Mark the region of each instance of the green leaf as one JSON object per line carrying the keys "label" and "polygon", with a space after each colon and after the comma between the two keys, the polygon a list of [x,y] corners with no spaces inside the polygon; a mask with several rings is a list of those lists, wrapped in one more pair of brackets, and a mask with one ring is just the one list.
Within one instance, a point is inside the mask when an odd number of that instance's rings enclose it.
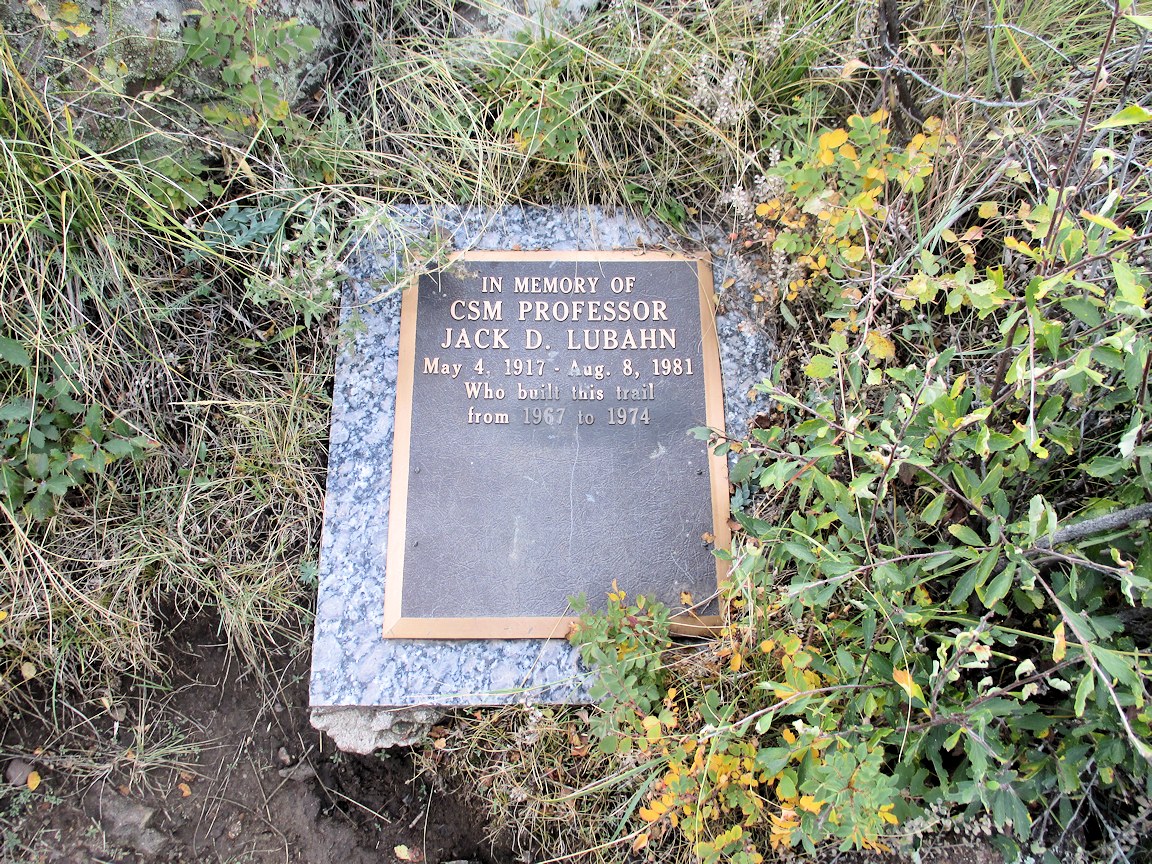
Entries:
{"label": "green leaf", "polygon": [[979,568],[974,566],[967,569],[958,581],[949,598],[949,603],[953,605],[958,605],[964,602],[972,593],[976,587]]}
{"label": "green leaf", "polygon": [[1143,15],[1127,14],[1122,17],[1139,27],[1146,30],[1152,31],[1152,15]]}
{"label": "green leaf", "polygon": [[48,477],[44,482],[45,487],[54,495],[59,496],[66,494],[68,490],[73,484],[70,478],[64,474],[58,474]]}
{"label": "green leaf", "polygon": [[1015,562],[1010,562],[1003,570],[992,579],[983,592],[982,601],[986,607],[992,607],[1007,594],[1011,586],[1016,567]]}
{"label": "green leaf", "polygon": [[974,530],[965,525],[959,524],[953,524],[948,527],[948,531],[968,546],[981,547],[987,545]]}
{"label": "green leaf", "polygon": [[831,377],[835,371],[835,363],[832,357],[825,355],[814,355],[805,368],[805,374],[809,377],[821,379],[825,379]]}
{"label": "green leaf", "polygon": [[29,516],[34,520],[40,522],[44,521],[52,515],[54,507],[54,501],[50,494],[43,488],[40,488],[28,503],[25,508]]}
{"label": "green leaf", "polygon": [[731,483],[738,485],[747,481],[758,463],[758,457],[753,454],[745,454],[738,460],[729,472],[729,479]]}
{"label": "green leaf", "polygon": [[0,357],[13,365],[23,368],[29,367],[31,362],[30,357],[28,353],[21,343],[13,339],[5,337],[0,337]]}
{"label": "green leaf", "polygon": [[0,422],[16,420],[28,421],[31,411],[31,404],[29,400],[16,400],[0,405]]}
{"label": "green leaf", "polygon": [[1129,266],[1123,262],[1114,260],[1112,265],[1117,287],[1117,299],[1142,309],[1145,305],[1145,296],[1144,287],[1137,283],[1135,274]]}
{"label": "green leaf", "polygon": [[1089,695],[1094,689],[1094,672],[1089,668],[1084,669],[1084,676],[1077,687],[1074,704],[1075,715],[1079,718],[1083,716],[1087,699]]}
{"label": "green leaf", "polygon": [[1122,654],[1094,644],[1084,646],[1090,651],[1101,667],[1113,678],[1118,682],[1127,686],[1135,688],[1139,686],[1139,677],[1135,668],[1124,659],[1130,655]]}
{"label": "green leaf", "polygon": [[923,512],[921,517],[924,522],[930,525],[934,525],[938,522],[942,515],[944,507],[949,497],[948,492],[940,492],[929,504]]}
{"label": "green leaf", "polygon": [[1103,456],[1097,456],[1081,467],[1090,476],[1096,478],[1108,478],[1123,470],[1130,462],[1125,459]]}
{"label": "green leaf", "polygon": [[1138,105],[1134,104],[1125,108],[1107,120],[1094,127],[1095,130],[1125,127],[1146,122],[1152,119],[1152,112]]}

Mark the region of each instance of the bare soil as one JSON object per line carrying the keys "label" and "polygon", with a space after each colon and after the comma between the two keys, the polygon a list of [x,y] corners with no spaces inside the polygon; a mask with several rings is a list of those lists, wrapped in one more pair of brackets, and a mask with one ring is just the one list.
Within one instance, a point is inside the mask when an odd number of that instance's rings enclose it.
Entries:
{"label": "bare soil", "polygon": [[[0,756],[10,771],[32,768],[43,777],[35,793],[9,783],[0,786],[0,862],[115,862],[119,864],[173,864],[177,862],[355,864],[409,860],[415,862],[498,862],[507,858],[484,842],[484,820],[468,803],[419,777],[408,754],[401,751],[382,757],[359,757],[341,753],[309,726],[307,703],[308,664],[305,656],[268,658],[278,680],[239,667],[209,627],[197,622],[176,629],[171,645],[174,690],[163,694],[132,687],[132,698],[113,705],[97,720],[84,720],[65,737],[50,737],[48,724],[25,715],[8,717],[0,739]],[[53,727],[75,712],[61,703]]]}
{"label": "bare soil", "polygon": [[[54,705],[55,718],[10,714],[0,729],[0,762],[7,776],[0,779],[0,862],[27,864],[367,864],[410,862],[417,864],[524,864],[501,839],[491,843],[479,803],[418,772],[411,753],[397,749],[381,756],[361,757],[341,753],[308,723],[308,652],[270,656],[263,674],[240,666],[206,621],[178,625],[167,650],[173,664],[172,688],[161,693],[144,684],[126,687],[128,698],[94,697],[82,710],[62,701]],[[931,864],[996,864],[1003,860],[986,843],[967,841],[940,844],[922,860]],[[832,853],[819,860],[841,864],[904,864],[908,859],[894,855]],[[43,778],[35,791],[27,790],[26,774],[33,769]],[[623,860],[640,860],[622,850]]]}

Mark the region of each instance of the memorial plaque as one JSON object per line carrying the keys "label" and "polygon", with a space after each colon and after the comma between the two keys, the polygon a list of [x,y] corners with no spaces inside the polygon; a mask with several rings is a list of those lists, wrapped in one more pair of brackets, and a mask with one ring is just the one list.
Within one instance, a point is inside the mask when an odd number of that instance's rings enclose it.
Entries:
{"label": "memorial plaque", "polygon": [[677,610],[679,627],[703,629],[716,624],[714,594],[725,571],[710,549],[729,542],[727,464],[688,432],[695,426],[723,429],[723,407],[709,260],[656,252],[471,252],[457,255],[444,270],[420,276],[403,296],[383,633],[389,638],[564,638],[572,619],[568,598],[581,593],[598,606],[614,582],[631,596],[647,593]]}

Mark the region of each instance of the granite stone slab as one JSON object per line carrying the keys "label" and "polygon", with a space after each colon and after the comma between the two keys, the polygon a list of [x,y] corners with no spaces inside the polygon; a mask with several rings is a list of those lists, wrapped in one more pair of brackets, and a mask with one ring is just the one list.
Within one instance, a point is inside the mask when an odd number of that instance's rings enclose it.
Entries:
{"label": "granite stone slab", "polygon": [[[713,248],[716,287],[729,280],[723,249],[726,239],[720,231],[698,233],[699,245],[669,240],[667,230],[642,220],[598,209],[510,208],[500,210],[407,208],[382,212],[377,231],[366,234],[350,257],[341,305],[342,339],[336,372],[310,696],[312,707],[355,706],[393,707],[587,702],[588,673],[565,640],[385,640],[382,631],[392,440],[398,366],[400,290],[419,268],[431,266],[448,251],[464,249],[554,249]],[[774,348],[765,334],[749,323],[740,303],[728,303],[730,311],[718,318],[728,428],[740,434],[757,406],[748,393],[769,366]],[[737,299],[751,290],[737,281],[724,289]]]}

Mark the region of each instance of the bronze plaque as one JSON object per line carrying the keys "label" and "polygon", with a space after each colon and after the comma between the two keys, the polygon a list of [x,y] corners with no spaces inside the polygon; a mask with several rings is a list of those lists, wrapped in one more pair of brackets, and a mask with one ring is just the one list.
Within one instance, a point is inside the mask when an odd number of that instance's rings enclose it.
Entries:
{"label": "bronze plaque", "polygon": [[597,607],[615,582],[631,596],[652,595],[678,612],[677,623],[688,630],[716,624],[714,594],[725,571],[710,547],[728,545],[727,463],[688,432],[697,426],[723,430],[723,405],[709,260],[654,252],[471,252],[458,254],[443,271],[420,276],[403,297],[383,635],[400,638],[564,638],[573,619],[567,598],[582,593]]}

